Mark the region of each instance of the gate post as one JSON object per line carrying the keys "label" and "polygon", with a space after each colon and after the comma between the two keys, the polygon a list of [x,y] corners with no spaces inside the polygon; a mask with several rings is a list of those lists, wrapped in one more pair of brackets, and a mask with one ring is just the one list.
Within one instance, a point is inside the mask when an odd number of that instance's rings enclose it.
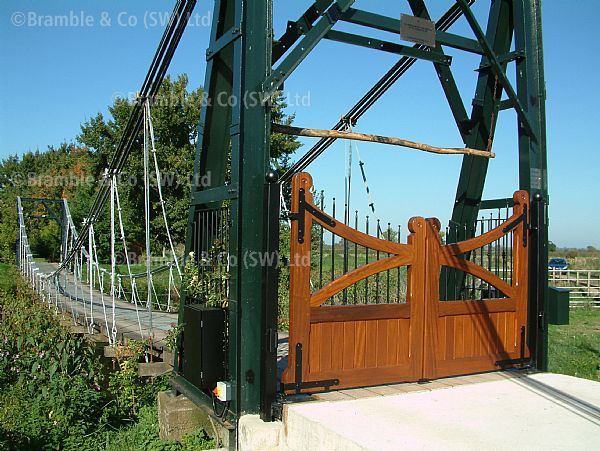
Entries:
{"label": "gate post", "polygon": [[[299,344],[308,354],[310,331],[310,259],[312,218],[305,210],[300,208],[300,193],[302,189],[308,201],[312,203],[312,195],[310,191],[313,185],[311,176],[307,173],[297,173],[292,180],[292,198],[291,209],[295,214],[291,226],[290,261],[289,320],[288,362],[296,362],[297,355],[296,348]],[[299,383],[298,376],[303,380],[307,379],[309,372],[308,364],[295,365],[293,375],[288,366],[284,372],[282,378],[282,384]]]}
{"label": "gate post", "polygon": [[537,193],[533,197],[531,216],[531,245],[529,259],[530,266],[529,297],[530,303],[529,312],[530,316],[529,339],[530,349],[536,368],[543,371],[548,371],[548,342],[547,337],[548,324],[547,311],[548,295],[547,242],[547,225],[546,218],[547,212],[546,203],[541,194]]}
{"label": "gate post", "polygon": [[423,378],[425,351],[424,353],[426,312],[426,298],[428,289],[427,280],[427,224],[425,219],[421,217],[414,217],[409,220],[408,227],[410,234],[407,239],[407,243],[413,247],[414,257],[413,264],[408,268],[407,293],[407,301],[410,306],[410,352],[412,375],[412,380],[418,380]]}
{"label": "gate post", "polygon": [[278,273],[279,258],[278,251],[279,245],[280,193],[277,174],[270,170],[266,175],[267,186],[265,196],[266,227],[265,242],[266,255],[264,259],[264,311],[262,328],[263,332],[261,355],[262,366],[260,415],[263,421],[272,421],[272,406],[275,400],[277,387],[277,355],[278,333],[277,326],[278,304]]}
{"label": "gate post", "polygon": [[425,231],[425,245],[424,249],[425,257],[425,263],[423,267],[426,282],[422,300],[424,307],[424,312],[425,318],[423,336],[423,367],[422,378],[427,380],[435,378],[436,374],[436,358],[435,351],[439,340],[438,333],[438,313],[440,297],[440,255],[441,245],[440,238],[441,222],[436,218],[429,218],[425,220],[426,224]]}

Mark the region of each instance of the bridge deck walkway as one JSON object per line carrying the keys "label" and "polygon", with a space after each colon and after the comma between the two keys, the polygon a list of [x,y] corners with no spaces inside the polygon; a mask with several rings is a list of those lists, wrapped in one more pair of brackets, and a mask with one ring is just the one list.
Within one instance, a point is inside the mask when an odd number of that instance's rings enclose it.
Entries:
{"label": "bridge deck walkway", "polygon": [[[133,303],[115,299],[113,316],[113,304],[111,294],[102,294],[94,288],[90,301],[90,285],[75,283],[73,275],[67,272],[66,277],[62,275],[59,283],[62,293],[58,292],[58,303],[55,299],[55,292],[52,293],[52,301],[56,302],[60,311],[71,315],[77,324],[88,327],[89,332],[100,333],[108,337],[113,329],[113,324],[116,325],[117,335],[117,340],[125,337],[138,340],[147,339],[152,335],[153,346],[160,348],[166,346],[165,339],[168,332],[177,321],[177,313],[153,310],[152,315],[145,306],[140,304],[136,307]],[[41,274],[51,274],[58,268],[58,264],[41,262],[36,264]],[[89,326],[93,314],[94,331]]]}

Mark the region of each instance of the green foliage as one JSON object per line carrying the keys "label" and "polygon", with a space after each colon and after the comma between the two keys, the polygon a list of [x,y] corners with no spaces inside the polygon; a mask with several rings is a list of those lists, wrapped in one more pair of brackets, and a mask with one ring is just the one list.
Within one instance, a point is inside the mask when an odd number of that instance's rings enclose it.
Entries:
{"label": "green foliage", "polygon": [[215,240],[208,253],[197,261],[193,252],[190,252],[189,257],[184,268],[183,279],[183,286],[188,297],[195,300],[195,302],[203,304],[209,307],[218,307],[225,308],[227,305],[226,289],[225,289],[228,278],[227,263],[227,255],[224,242],[219,240]]}
{"label": "green foliage", "polygon": [[152,406],[159,391],[163,391],[169,389],[168,381],[166,376],[162,376],[155,379],[150,383],[139,376],[137,364],[143,356],[144,352],[145,344],[142,342],[131,340],[124,346],[120,346],[117,350],[117,356],[121,353],[127,357],[121,358],[117,357],[117,367],[117,371],[111,372],[108,377],[108,383],[109,391],[114,398],[115,404],[116,414],[119,418],[134,419],[138,416],[140,409],[146,406]]}
{"label": "green foliage", "polygon": [[[16,196],[31,197],[62,198],[73,199],[72,212],[76,221],[81,221],[87,212],[83,212],[89,205],[95,189],[92,173],[93,154],[87,149],[68,144],[64,144],[56,148],[50,147],[46,152],[25,152],[21,158],[9,157],[0,162],[0,261],[13,264],[15,257],[16,223]],[[34,255],[52,259],[57,259],[60,240],[58,224],[52,219],[31,219],[25,220],[30,242]],[[44,208],[25,202],[23,206],[26,217],[32,214],[44,215],[48,213]]]}
{"label": "green foliage", "polygon": [[278,328],[281,330],[289,330],[289,293],[290,271],[289,263],[290,257],[290,250],[291,230],[288,224],[281,222],[280,224],[279,243],[279,254],[280,260],[278,286],[278,296],[279,300],[278,305]]}
{"label": "green foliage", "polygon": [[158,392],[169,388],[165,376],[149,382],[138,377],[136,364],[143,352],[145,344],[133,341],[121,349],[126,357],[118,360],[116,370],[106,376],[94,349],[81,337],[70,333],[59,323],[55,311],[37,297],[20,277],[15,267],[0,264],[0,309],[2,313],[0,324],[0,449],[125,450],[159,450],[210,449],[214,443],[201,431],[192,434],[181,443],[159,440],[156,407],[156,396]]}
{"label": "green foliage", "polygon": [[167,333],[165,339],[166,347],[172,350],[176,349],[176,344],[179,337],[183,331],[184,327],[184,323],[176,324],[172,323],[171,328]]}
{"label": "green foliage", "polygon": [[550,257],[561,257],[567,259],[570,267],[569,269],[576,270],[596,270],[600,269],[600,250],[598,250],[592,246],[588,246],[584,249],[570,248],[558,248],[554,250],[550,249]]}
{"label": "green foliage", "polygon": [[100,392],[98,360],[91,349],[81,337],[71,334],[61,327],[51,310],[36,297],[18,276],[12,267],[8,271],[16,283],[8,292],[4,291],[0,296],[3,318],[0,324],[0,391],[0,427],[13,447],[23,449],[58,448],[61,443],[66,447],[65,437],[75,437],[87,434],[96,429],[104,403],[104,394]]}
{"label": "green foliage", "polygon": [[186,436],[184,436],[181,443],[159,439],[159,429],[156,408],[145,406],[140,409],[139,418],[138,422],[131,426],[122,428],[116,431],[108,432],[105,434],[104,449],[114,451],[148,450],[155,451],[168,451],[189,450],[189,451],[213,449],[215,446],[214,440],[208,438],[205,432],[200,430]]}
{"label": "green foliage", "polygon": [[[0,161],[0,262],[14,263],[15,252],[16,218],[15,206],[17,195],[32,197],[67,198],[75,225],[80,225],[88,213],[105,169],[108,165],[124,131],[134,103],[128,99],[118,98],[108,108],[109,116],[98,113],[81,124],[81,133],[76,137],[78,145],[66,144],[45,151],[27,152],[20,158],[12,156]],[[161,180],[156,180],[156,173],[151,181],[151,228],[153,236],[153,253],[163,252],[168,241],[160,207],[157,184],[161,183],[169,226],[176,245],[183,246],[188,218],[187,211],[196,150],[197,128],[202,103],[203,89],[188,90],[188,76],[181,75],[176,78],[166,77],[152,106],[152,115]],[[143,207],[143,137],[142,132],[134,145],[119,181],[119,189],[125,233],[130,249],[144,242],[143,222],[139,220]],[[59,234],[55,222],[40,219],[27,221],[28,234],[34,255],[53,260],[58,259]],[[301,146],[296,137],[274,133],[271,138],[272,162],[280,173],[289,168],[291,155]],[[109,225],[108,211],[103,211],[95,228],[100,260],[108,261]],[[273,105],[273,121],[289,125],[295,117],[285,113],[286,104],[280,95]]]}

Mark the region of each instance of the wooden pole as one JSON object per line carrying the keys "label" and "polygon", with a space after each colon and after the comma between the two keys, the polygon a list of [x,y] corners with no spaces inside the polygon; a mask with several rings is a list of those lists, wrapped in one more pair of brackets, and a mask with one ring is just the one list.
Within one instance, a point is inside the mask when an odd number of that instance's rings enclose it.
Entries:
{"label": "wooden pole", "polygon": [[400,146],[438,154],[457,154],[472,155],[490,158],[494,158],[496,153],[469,148],[442,148],[406,140],[398,138],[335,130],[327,130],[295,127],[274,123],[272,123],[272,132],[280,133],[288,135],[322,138],[338,138],[380,143],[384,144]]}

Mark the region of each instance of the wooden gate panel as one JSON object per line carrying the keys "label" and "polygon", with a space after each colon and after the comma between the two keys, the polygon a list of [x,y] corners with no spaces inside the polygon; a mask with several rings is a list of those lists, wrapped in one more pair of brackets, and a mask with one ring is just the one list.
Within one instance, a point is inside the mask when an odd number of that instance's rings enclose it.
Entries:
{"label": "wooden gate panel", "polygon": [[[424,263],[425,223],[424,218],[414,218],[409,225],[408,244],[395,243],[368,235],[347,227],[321,211],[314,205],[311,193],[312,181],[309,174],[301,173],[294,177],[292,185],[292,209],[296,214],[292,226],[290,281],[290,326],[288,367],[283,374],[282,381],[287,393],[311,391],[327,388],[342,388],[380,384],[402,380],[418,380],[420,372],[419,357],[422,351],[419,345],[422,324],[412,318],[422,318],[423,303],[411,303],[412,295],[423,291],[424,276],[412,272],[412,265]],[[352,270],[313,293],[310,292],[310,228],[313,221],[325,229],[359,245],[381,252],[385,257]],[[328,299],[366,277],[407,265],[407,302],[403,304],[372,304],[335,306],[323,305]],[[300,348],[302,359],[298,358]]]}
{"label": "wooden gate panel", "polygon": [[[424,298],[426,322],[424,340],[425,353],[423,375],[427,379],[494,370],[513,365],[529,356],[526,342],[528,285],[527,250],[528,194],[523,191],[517,191],[513,197],[514,205],[512,216],[503,224],[474,239],[450,245],[442,245],[440,238],[440,223],[435,219],[427,220],[427,291]],[[439,269],[441,265],[457,268],[486,282],[506,296],[498,299],[440,301],[439,290]],[[510,285],[491,272],[460,256],[489,245],[512,231],[513,264]]]}
{"label": "wooden gate panel", "polygon": [[[290,326],[288,366],[281,379],[286,393],[312,392],[332,388],[344,388],[428,379],[493,370],[518,363],[529,356],[525,340],[528,287],[527,252],[528,196],[524,191],[515,192],[513,214],[504,223],[478,237],[455,244],[443,245],[440,239],[440,222],[435,219],[412,218],[406,245],[369,236],[338,222],[314,205],[311,193],[312,181],[309,174],[301,173],[294,177],[292,187],[292,204],[293,212],[290,279]],[[380,252],[387,256],[349,271],[312,293],[310,277],[311,228],[314,223],[350,242]],[[406,303],[386,304],[369,304],[368,294],[363,305],[324,305],[327,301],[367,277],[402,266],[407,266]],[[475,300],[440,300],[440,269],[445,266],[470,275],[496,290],[498,298]],[[512,263],[510,279],[504,280],[488,270],[469,260],[469,253],[512,236]]]}

